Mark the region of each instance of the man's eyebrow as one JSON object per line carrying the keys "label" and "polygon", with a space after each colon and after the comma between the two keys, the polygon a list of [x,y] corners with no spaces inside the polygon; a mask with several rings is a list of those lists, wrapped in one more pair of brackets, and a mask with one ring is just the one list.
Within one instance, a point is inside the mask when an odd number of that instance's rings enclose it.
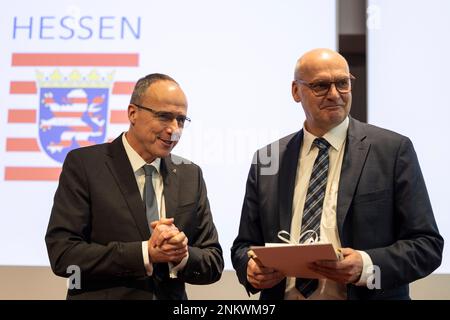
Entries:
{"label": "man's eyebrow", "polygon": [[309,83],[320,82],[329,82],[332,80],[329,78],[325,78],[322,77],[318,78],[314,78],[310,81],[309,82]]}
{"label": "man's eyebrow", "polygon": [[316,82],[327,82],[341,80],[350,78],[349,77],[349,75],[343,74],[342,75],[338,75],[333,78],[326,77],[322,77],[314,78],[310,81],[309,82],[309,83]]}

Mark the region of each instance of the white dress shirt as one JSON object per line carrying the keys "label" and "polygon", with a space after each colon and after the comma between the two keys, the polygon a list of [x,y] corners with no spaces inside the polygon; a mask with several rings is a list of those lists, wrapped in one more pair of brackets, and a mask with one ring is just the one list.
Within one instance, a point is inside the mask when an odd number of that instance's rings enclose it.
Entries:
{"label": "white dress shirt", "polygon": [[[126,138],[126,132],[122,136],[122,141],[127,155],[133,170],[140,193],[142,199],[144,199],[145,174],[143,166],[147,164],[145,160],[131,147]],[[150,165],[154,166],[156,170],[152,176],[152,180],[157,202],[159,217],[164,219],[166,216],[163,189],[163,181],[162,176],[160,173],[160,167],[161,159],[157,157]],[[153,267],[151,262],[150,262],[148,250],[148,241],[142,241],[142,250],[145,268],[148,276],[151,276],[153,272]],[[187,262],[188,257],[186,257],[176,266],[169,262],[169,273],[171,278],[176,278],[178,271],[183,269]]]}
{"label": "white dress shirt", "polygon": [[[348,116],[342,123],[328,132],[322,137],[330,143],[329,154],[329,166],[327,182],[320,227],[320,240],[324,242],[331,242],[336,249],[341,247],[336,220],[336,212],[339,182],[342,164],[345,148],[345,144],[349,122]],[[290,232],[291,238],[297,241],[300,237],[300,233],[302,221],[303,210],[310,178],[315,160],[318,154],[319,149],[312,144],[317,137],[307,131],[304,125],[303,129],[304,135],[297,167],[293,203],[293,213]],[[312,300],[335,299],[346,299],[346,286],[328,279],[319,279],[319,284],[317,289],[308,299]],[[302,300],[306,298],[295,288],[295,277],[288,277],[286,282],[285,299],[292,300]],[[368,276],[364,271],[373,263],[367,253],[359,251],[363,258],[364,267],[361,277],[356,285],[365,285]]]}

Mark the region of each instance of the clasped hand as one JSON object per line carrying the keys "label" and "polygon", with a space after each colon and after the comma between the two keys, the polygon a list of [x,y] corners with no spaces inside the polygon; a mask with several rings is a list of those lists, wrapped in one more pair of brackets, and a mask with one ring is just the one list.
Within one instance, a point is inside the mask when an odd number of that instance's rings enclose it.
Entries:
{"label": "clasped hand", "polygon": [[159,263],[170,262],[176,265],[185,257],[187,256],[188,250],[188,239],[184,233],[175,226],[173,217],[169,219],[163,218],[159,220],[151,223],[151,228],[153,229],[152,234],[148,242],[148,246],[149,256],[152,263]]}

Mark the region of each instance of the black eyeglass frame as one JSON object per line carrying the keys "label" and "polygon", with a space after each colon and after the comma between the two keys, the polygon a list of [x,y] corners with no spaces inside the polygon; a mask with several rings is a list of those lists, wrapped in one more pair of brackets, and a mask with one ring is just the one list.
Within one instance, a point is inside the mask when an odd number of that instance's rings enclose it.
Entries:
{"label": "black eyeglass frame", "polygon": [[139,108],[147,111],[152,113],[159,121],[169,123],[176,119],[177,123],[180,128],[185,128],[187,123],[188,125],[191,121],[192,120],[188,117],[183,115],[175,115],[174,113],[163,111],[157,111],[149,107],[144,106],[134,103],[130,103],[133,105]]}
{"label": "black eyeglass frame", "polygon": [[[319,97],[326,96],[329,92],[331,88],[331,86],[333,83],[336,89],[340,94],[344,94],[348,93],[352,91],[353,83],[354,80],[356,80],[356,77],[351,74],[348,75],[350,76],[346,78],[342,78],[336,81],[326,81],[318,80],[320,81],[309,82],[299,79],[294,80],[294,82],[297,82],[304,85],[310,89],[315,96]],[[336,86],[336,83],[341,81],[344,80],[350,81],[350,85],[348,89],[343,91]],[[328,89],[322,93],[317,93],[314,88],[315,85],[321,84],[325,84],[325,83],[328,85]]]}

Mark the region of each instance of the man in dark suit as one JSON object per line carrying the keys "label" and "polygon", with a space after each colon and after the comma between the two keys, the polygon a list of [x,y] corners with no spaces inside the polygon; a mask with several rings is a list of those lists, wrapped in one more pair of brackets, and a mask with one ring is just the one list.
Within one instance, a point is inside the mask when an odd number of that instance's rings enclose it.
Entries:
{"label": "man in dark suit", "polygon": [[45,239],[52,268],[55,274],[64,277],[72,276],[68,270],[80,270],[80,284],[68,289],[68,299],[186,299],[185,282],[195,284],[210,284],[220,279],[224,263],[217,233],[213,222],[201,169],[188,161],[170,154],[180,137],[182,130],[190,120],[187,116],[187,101],[183,91],[175,80],[164,74],[151,74],[139,80],[136,84],[128,108],[129,130],[118,137],[113,142],[74,150],[67,155],[60,178]]}
{"label": "man in dark suit", "polygon": [[[412,143],[408,138],[393,132],[360,122],[350,117],[352,76],[346,61],[338,52],[327,49],[315,49],[302,56],[297,62],[292,89],[293,99],[302,104],[306,118],[303,129],[259,150],[256,154],[249,173],[238,235],[231,250],[233,264],[240,282],[251,293],[261,292],[260,299],[409,299],[409,283],[429,274],[441,264],[443,240],[438,231],[424,181]],[[282,230],[289,232],[292,240],[297,240],[307,232],[315,233],[323,241],[332,243],[335,248],[340,248],[344,258],[337,262],[319,261],[309,267],[323,276],[320,280],[287,277],[278,271],[264,266],[256,259],[248,257],[249,246],[279,241],[278,232]]]}

